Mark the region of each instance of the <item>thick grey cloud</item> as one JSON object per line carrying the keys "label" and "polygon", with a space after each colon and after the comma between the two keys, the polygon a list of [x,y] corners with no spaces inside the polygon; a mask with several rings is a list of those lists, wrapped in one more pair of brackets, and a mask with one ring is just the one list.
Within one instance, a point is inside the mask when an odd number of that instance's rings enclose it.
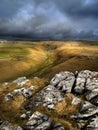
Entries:
{"label": "thick grey cloud", "polygon": [[12,0],[14,1],[6,0],[1,0],[0,3],[0,36],[5,37],[11,37],[27,39],[76,39],[85,39],[98,40],[98,0]]}
{"label": "thick grey cloud", "polygon": [[83,18],[88,17],[93,17],[94,18],[95,16],[95,19],[98,15],[98,1],[96,0],[73,0],[69,1],[71,0],[66,0],[65,4],[64,5],[64,0],[61,1],[61,2],[58,0],[57,0],[58,2],[58,6],[64,13],[64,11],[71,16],[76,17],[74,16],[79,17],[81,18],[82,16]]}

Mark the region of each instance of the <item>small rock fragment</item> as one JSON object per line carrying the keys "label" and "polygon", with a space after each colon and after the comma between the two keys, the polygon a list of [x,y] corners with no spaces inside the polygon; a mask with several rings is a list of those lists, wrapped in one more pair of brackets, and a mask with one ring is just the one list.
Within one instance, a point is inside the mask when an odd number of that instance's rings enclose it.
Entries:
{"label": "small rock fragment", "polygon": [[79,105],[81,102],[82,101],[78,98],[74,96],[72,102],[73,105]]}
{"label": "small rock fragment", "polygon": [[31,116],[32,112],[31,111],[27,111],[27,112],[21,115],[20,118],[25,119],[27,119]]}
{"label": "small rock fragment", "polygon": [[18,78],[12,82],[15,83],[19,86],[23,86],[24,85],[28,82],[30,82],[28,81],[30,80],[25,77],[20,77]]}
{"label": "small rock fragment", "polygon": [[8,101],[12,101],[14,99],[12,94],[10,93],[9,93],[5,96],[5,100]]}

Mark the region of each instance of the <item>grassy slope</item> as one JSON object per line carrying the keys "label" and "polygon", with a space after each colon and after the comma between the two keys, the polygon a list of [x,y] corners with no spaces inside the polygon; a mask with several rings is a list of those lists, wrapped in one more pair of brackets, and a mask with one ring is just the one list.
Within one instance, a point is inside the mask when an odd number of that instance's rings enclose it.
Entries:
{"label": "grassy slope", "polygon": [[[28,74],[28,73],[32,72],[41,64],[47,59],[47,53],[45,49],[44,50],[43,46],[31,44],[33,45],[28,44],[30,45],[28,45],[23,43],[22,45],[22,43],[13,45],[13,43],[4,43],[4,45],[1,45],[0,48],[0,72],[2,75],[0,77],[0,81],[5,81],[9,79],[15,78],[19,76],[25,75],[25,72],[27,76]],[[32,69],[33,71],[31,71]]]}
{"label": "grassy slope", "polygon": [[[22,76],[27,76],[32,79],[30,84],[36,86],[36,90],[35,90],[34,94],[40,90],[47,84],[47,80],[51,79],[55,74],[61,71],[66,70],[73,71],[87,69],[98,71],[98,44],[94,42],[81,42],[69,41],[57,42],[52,41],[48,42],[41,42],[39,43],[33,42],[26,43],[28,42],[13,42],[9,42],[0,44],[0,81],[4,81],[11,80],[16,79],[14,78],[24,75]],[[9,92],[11,92],[16,88],[18,87],[11,83],[11,87],[7,86],[1,86],[0,91],[0,102],[1,100],[0,109],[0,115],[2,119],[7,120],[10,122],[15,123],[13,124],[17,123],[20,125],[26,121],[21,121],[19,117],[22,113],[26,112],[25,111],[21,109],[21,105],[23,105],[25,101],[24,98],[20,97],[15,97],[15,100],[12,102],[7,102],[5,103],[4,99],[4,95],[8,93]],[[50,116],[56,121],[60,121],[69,130],[76,130],[74,123],[75,122],[69,121],[68,116],[77,111],[77,106],[70,106],[71,99],[72,95],[68,95],[68,96],[65,101],[59,104],[57,104],[56,108],[58,108],[54,111],[49,111],[41,106],[37,107],[34,111],[38,110],[44,113],[45,112]],[[39,79],[33,79],[34,75],[39,77]]]}
{"label": "grassy slope", "polygon": [[57,73],[61,71],[68,71],[66,70],[70,71],[74,72],[74,71],[78,70],[78,71],[86,69],[97,71],[98,71],[98,43],[94,44],[94,42],[90,42],[90,44],[85,44],[82,42],[75,42],[71,41],[73,42],[53,42],[55,43],[51,45],[53,45],[55,49],[53,49],[53,55],[55,60],[54,61],[52,65],[47,68],[45,68],[37,73],[35,74],[38,75],[51,79],[56,73]]}
{"label": "grassy slope", "polygon": [[14,42],[1,43],[0,46],[0,73],[2,73],[2,76],[0,76],[0,81],[5,81],[9,79],[15,78],[22,75],[31,76],[33,75],[47,77],[51,78],[54,74],[60,71],[67,70],[72,71],[86,69],[94,70],[98,70],[97,64],[98,58],[98,44],[95,42],[88,42],[68,41],[56,42],[58,41],[49,41],[51,42],[45,41],[47,42],[18,42],[12,43]]}

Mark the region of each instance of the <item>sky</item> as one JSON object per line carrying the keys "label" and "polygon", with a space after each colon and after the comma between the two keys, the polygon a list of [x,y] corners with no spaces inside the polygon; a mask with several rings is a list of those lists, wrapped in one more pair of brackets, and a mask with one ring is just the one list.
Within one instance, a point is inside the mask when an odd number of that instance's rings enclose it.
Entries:
{"label": "sky", "polygon": [[98,0],[0,0],[0,38],[4,38],[7,39],[7,38],[14,39],[21,39],[26,40],[24,39],[37,40],[74,40],[72,39],[81,40],[98,40]]}

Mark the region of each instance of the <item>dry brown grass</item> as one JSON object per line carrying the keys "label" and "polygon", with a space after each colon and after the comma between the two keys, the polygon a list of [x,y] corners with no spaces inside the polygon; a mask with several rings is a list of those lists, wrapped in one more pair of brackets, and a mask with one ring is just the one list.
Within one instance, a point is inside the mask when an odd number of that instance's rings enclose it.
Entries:
{"label": "dry brown grass", "polygon": [[51,68],[47,69],[46,73],[45,71],[46,77],[47,77],[51,79],[55,74],[61,71],[70,71],[75,72],[77,70],[79,71],[87,69],[91,70],[98,71],[98,45],[96,44],[89,44],[87,43],[83,44],[83,42],[65,42],[65,45],[64,43],[64,42],[60,44],[58,42],[57,47],[54,51],[55,59],[56,59],[53,66]]}
{"label": "dry brown grass", "polygon": [[74,114],[78,112],[79,110],[79,106],[77,105],[72,105],[72,103],[71,103],[73,98],[73,94],[67,94],[65,98],[66,99],[56,105],[56,107],[55,111],[57,114],[58,115],[62,117],[64,116],[65,117],[69,117]]}
{"label": "dry brown grass", "polygon": [[28,87],[33,85],[34,87],[35,85],[35,88],[33,92],[32,93],[33,95],[37,92],[41,90],[45,85],[45,81],[44,79],[34,78],[29,81],[31,82],[29,82],[23,86],[18,86],[13,83],[12,83],[7,86],[0,86],[0,117],[2,120],[12,122],[10,123],[21,125],[25,123],[26,121],[27,120],[22,120],[20,117],[20,115],[26,112],[26,111],[27,110],[23,109],[24,103],[25,105],[26,99],[22,96],[20,96],[14,95],[14,100],[10,101],[5,101],[5,99],[4,98],[7,93],[12,93],[14,89],[18,89],[19,88],[28,86]]}

